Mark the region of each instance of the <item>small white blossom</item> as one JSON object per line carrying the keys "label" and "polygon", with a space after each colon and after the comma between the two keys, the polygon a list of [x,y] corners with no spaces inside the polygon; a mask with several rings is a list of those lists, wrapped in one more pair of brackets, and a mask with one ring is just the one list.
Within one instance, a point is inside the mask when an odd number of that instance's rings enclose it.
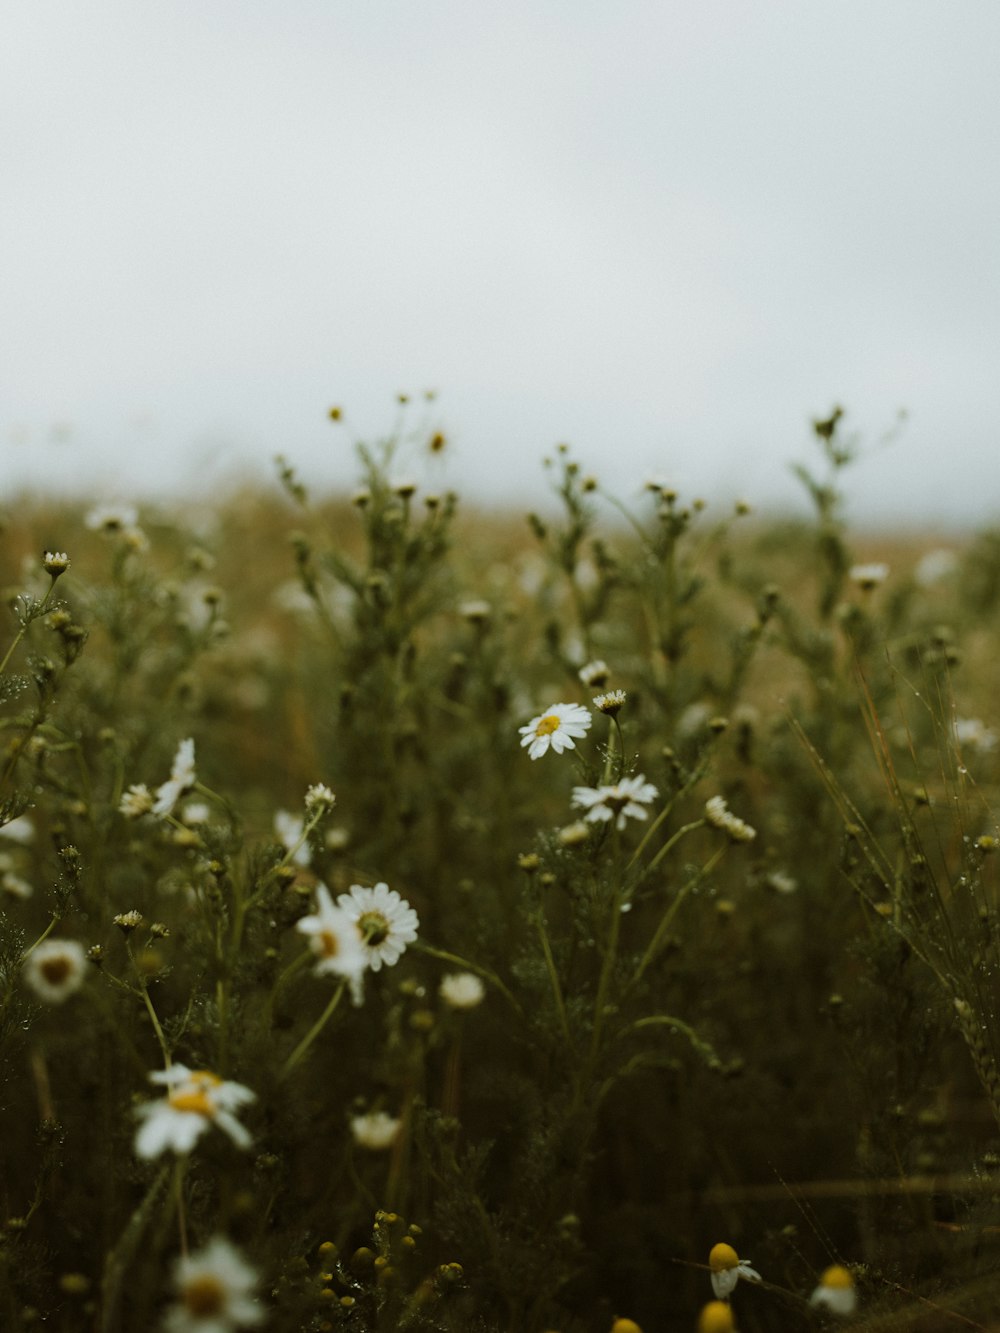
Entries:
{"label": "small white blossom", "polygon": [[579,704],[555,703],[541,714],[519,729],[522,747],[529,747],[529,756],[533,761],[542,756],[550,747],[557,753],[575,747],[575,740],[583,737],[591,726],[592,718],[588,710]]}
{"label": "small white blossom", "polygon": [[618,784],[602,785],[597,788],[574,787],[572,797],[572,805],[588,810],[584,818],[588,822],[604,822],[615,820],[617,829],[624,830],[628,818],[645,820],[648,812],[642,807],[653,801],[658,795],[657,787],[645,781],[643,774],[623,779]]}
{"label": "small white blossom", "polygon": [[307,814],[311,815],[321,808],[325,811],[332,809],[336,801],[336,797],[333,791],[323,783],[317,783],[310,786],[306,791],[304,804]]}
{"label": "small white blossom", "polygon": [[740,1277],[749,1280],[758,1282],[762,1280],[760,1275],[750,1265],[750,1261],[739,1259],[734,1249],[726,1243],[718,1243],[712,1247],[709,1258],[712,1288],[717,1299],[725,1300],[735,1288]]}
{"label": "small white blossom", "polygon": [[216,1237],[202,1249],[179,1259],[176,1264],[174,1278],[176,1299],[167,1314],[164,1324],[164,1333],[230,1333],[234,1330],[261,1323],[265,1312],[253,1297],[258,1275],[244,1260],[237,1249],[222,1237]]}
{"label": "small white blossom", "polygon": [[120,813],[131,819],[137,819],[151,812],[154,804],[153,797],[146,784],[133,784],[123,793],[118,806]]}
{"label": "small white blossom", "polygon": [[578,672],[578,677],[587,688],[600,688],[606,683],[610,675],[610,669],[607,663],[600,659],[587,662]]}
{"label": "small white blossom", "polygon": [[34,841],[35,835],[35,830],[32,820],[26,815],[21,815],[0,826],[0,836],[9,839],[22,845],[27,845]]}
{"label": "small white blossom", "polygon": [[455,1009],[469,1009],[478,1006],[485,996],[485,988],[480,978],[469,971],[455,974],[448,974],[442,978],[439,989],[440,994],[445,1003]]}
{"label": "small white blossom", "polygon": [[140,1105],[135,1112],[142,1122],[136,1134],[135,1149],[140,1158],[153,1159],[169,1149],[179,1154],[189,1153],[201,1135],[214,1124],[223,1130],[238,1147],[247,1149],[252,1141],[250,1134],[232,1113],[255,1100],[255,1094],[242,1084],[223,1080],[210,1071],[192,1071],[182,1064],[173,1064],[168,1069],[151,1073],[150,1081],[167,1086],[167,1097]]}
{"label": "small white blossom", "polygon": [[33,895],[33,887],[27,880],[10,870],[3,870],[0,874],[0,888],[4,893],[13,898],[26,899]]}
{"label": "small white blossom", "polygon": [[734,842],[750,842],[756,838],[756,830],[728,810],[725,800],[722,796],[718,795],[707,800],[705,808],[705,818],[712,825],[726,832]]}
{"label": "small white blossom", "polygon": [[594,707],[606,715],[616,716],[626,702],[627,696],[626,691],[618,689],[596,696],[593,700]]}
{"label": "small white blossom", "polygon": [[997,745],[997,735],[985,725],[981,719],[975,718],[955,718],[953,725],[953,733],[956,741],[960,746],[964,745],[984,753],[992,751]]}
{"label": "small white blossom", "polygon": [[28,955],[23,966],[25,980],[40,998],[50,1003],[61,1003],[82,986],[85,977],[86,955],[82,946],[76,940],[48,939],[37,945]]}
{"label": "small white blossom", "polygon": [[419,927],[419,916],[395,890],[390,890],[385,882],[381,882],[372,887],[351,885],[349,893],[338,895],[337,905],[356,923],[363,939],[369,967],[376,973],[383,966],[393,966],[402,955],[408,944],[416,940]]}
{"label": "small white blossom", "polygon": [[191,788],[196,782],[196,774],[194,757],[195,749],[193,739],[189,738],[180,742],[172,766],[170,778],[158,787],[153,807],[153,813],[162,817],[168,816],[183,793]]}
{"label": "small white blossom", "polygon": [[865,564],[859,564],[851,567],[849,571],[849,578],[863,591],[870,591],[885,581],[889,573],[889,566],[881,562],[872,562]]}
{"label": "small white blossom", "polygon": [[118,533],[134,527],[137,521],[137,511],[133,506],[107,504],[94,507],[85,517],[85,525],[88,529],[110,533]]}
{"label": "small white blossom", "polygon": [[180,813],[181,822],[185,825],[191,827],[207,824],[210,818],[211,812],[210,806],[205,802],[197,801],[190,801],[185,803]]}
{"label": "small white blossom", "polygon": [[296,849],[291,859],[296,866],[305,867],[309,865],[311,858],[311,850],[306,840],[296,847],[302,836],[304,825],[303,817],[279,809],[274,816],[274,828],[281,843],[289,851]]}
{"label": "small white blossom", "polygon": [[402,1121],[389,1115],[383,1111],[372,1111],[350,1119],[350,1126],[353,1138],[358,1145],[372,1151],[384,1151],[393,1145],[401,1129]]}

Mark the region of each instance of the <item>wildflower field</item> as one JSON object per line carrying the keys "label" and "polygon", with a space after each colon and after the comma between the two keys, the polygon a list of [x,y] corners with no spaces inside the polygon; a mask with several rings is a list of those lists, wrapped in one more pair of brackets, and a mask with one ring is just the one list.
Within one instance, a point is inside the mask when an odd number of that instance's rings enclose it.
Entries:
{"label": "wildflower field", "polygon": [[637,477],[624,502],[560,448],[543,472],[555,502],[534,516],[480,514],[434,483],[441,435],[358,447],[358,492],[348,500],[312,496],[283,459],[272,489],[181,507],[7,502],[0,542],[3,600],[0,778],[0,1330],[69,1333],[300,1333],[593,1333],[1000,1328],[1000,906],[998,902],[1000,529],[942,543],[853,533],[838,490],[852,453],[838,413],[816,425],[801,477],[810,516],[794,520],[726,510]]}

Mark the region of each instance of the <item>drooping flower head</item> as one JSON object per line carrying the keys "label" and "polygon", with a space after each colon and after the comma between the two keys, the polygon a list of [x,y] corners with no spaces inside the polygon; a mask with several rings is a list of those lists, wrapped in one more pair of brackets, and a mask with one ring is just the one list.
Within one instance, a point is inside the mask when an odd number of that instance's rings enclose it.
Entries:
{"label": "drooping flower head", "polygon": [[588,710],[579,704],[555,703],[520,729],[521,747],[529,747],[529,756],[533,761],[542,756],[550,747],[557,753],[575,747],[575,740],[583,737],[591,726],[592,718]]}
{"label": "drooping flower head", "polygon": [[856,1307],[856,1293],[853,1275],[847,1268],[841,1265],[834,1265],[827,1268],[822,1274],[819,1281],[810,1298],[810,1304],[815,1307],[826,1309],[835,1314],[847,1316],[853,1314]]}
{"label": "drooping flower head", "polygon": [[645,820],[648,812],[642,807],[653,801],[658,795],[657,787],[645,781],[643,774],[621,780],[618,784],[602,785],[597,788],[577,787],[573,789],[572,805],[588,810],[584,818],[588,822],[604,822],[615,820],[617,829],[623,830],[628,818]]}
{"label": "drooping flower head", "polygon": [[709,1259],[713,1292],[718,1300],[725,1300],[735,1288],[740,1277],[753,1281],[762,1281],[761,1276],[751,1267],[749,1260],[741,1260],[732,1246],[726,1243],[717,1243],[711,1249]]}
{"label": "drooping flower head", "polygon": [[705,807],[705,817],[708,823],[726,832],[734,842],[750,842],[756,838],[756,831],[728,809],[724,798],[719,794],[707,800]]}
{"label": "drooping flower head", "polygon": [[370,969],[376,973],[383,966],[394,966],[409,944],[416,940],[419,927],[419,918],[414,909],[394,890],[390,890],[385,882],[381,882],[372,887],[351,885],[349,892],[338,896],[337,904],[356,925],[360,932]]}
{"label": "drooping flower head", "polygon": [[188,1154],[202,1134],[214,1124],[218,1125],[239,1148],[248,1148],[252,1141],[250,1134],[232,1112],[256,1100],[255,1094],[242,1084],[224,1080],[210,1071],[193,1071],[181,1064],[173,1064],[170,1068],[150,1074],[150,1081],[167,1087],[167,1097],[140,1105],[135,1111],[141,1122],[136,1135],[135,1149],[140,1158],[153,1159],[168,1149],[180,1154]]}
{"label": "drooping flower head", "polygon": [[264,1311],[253,1296],[258,1276],[232,1245],[222,1237],[217,1237],[201,1250],[179,1259],[175,1268],[176,1300],[167,1315],[164,1325],[165,1333],[226,1333],[239,1328],[258,1324],[264,1319]]}

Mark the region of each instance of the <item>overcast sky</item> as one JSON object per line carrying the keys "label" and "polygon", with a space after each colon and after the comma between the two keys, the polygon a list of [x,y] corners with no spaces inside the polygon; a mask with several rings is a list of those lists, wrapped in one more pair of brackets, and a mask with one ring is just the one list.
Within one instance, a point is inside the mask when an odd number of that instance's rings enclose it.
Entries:
{"label": "overcast sky", "polygon": [[[890,519],[1000,519],[997,413],[1000,383],[1000,4],[989,0],[411,0],[5,0],[0,17],[0,471],[4,489],[57,483],[95,498],[151,493],[166,485],[213,489],[245,467],[266,478],[279,450],[314,484],[352,484],[351,432],[374,439],[394,428],[397,392],[440,391],[427,422],[452,440],[446,480],[467,494],[530,501],[545,485],[540,456],[562,439],[613,489],[627,498],[654,471],[684,490],[765,502],[795,494],[787,464],[813,457],[808,421],[840,402],[873,454],[854,471],[853,512]],[[893,445],[875,447],[903,408],[910,420]],[[350,427],[338,433],[325,416],[332,403],[345,406]]]}

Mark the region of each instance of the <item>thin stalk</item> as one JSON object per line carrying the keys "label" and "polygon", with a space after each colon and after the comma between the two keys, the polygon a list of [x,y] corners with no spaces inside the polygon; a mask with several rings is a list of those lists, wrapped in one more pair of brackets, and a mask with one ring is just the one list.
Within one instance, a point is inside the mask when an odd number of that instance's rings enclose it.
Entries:
{"label": "thin stalk", "polygon": [[634,985],[640,980],[646,969],[654,959],[661,946],[672,921],[682,903],[700,881],[712,871],[727,849],[726,843],[716,851],[705,865],[681,888],[663,916],[642,958],[630,985]]}
{"label": "thin stalk", "polygon": [[283,1067],[280,1074],[281,1079],[285,1079],[302,1059],[334,1013],[343,995],[347,984],[343,979],[338,985],[325,1009],[320,1017],[294,1050]]}

